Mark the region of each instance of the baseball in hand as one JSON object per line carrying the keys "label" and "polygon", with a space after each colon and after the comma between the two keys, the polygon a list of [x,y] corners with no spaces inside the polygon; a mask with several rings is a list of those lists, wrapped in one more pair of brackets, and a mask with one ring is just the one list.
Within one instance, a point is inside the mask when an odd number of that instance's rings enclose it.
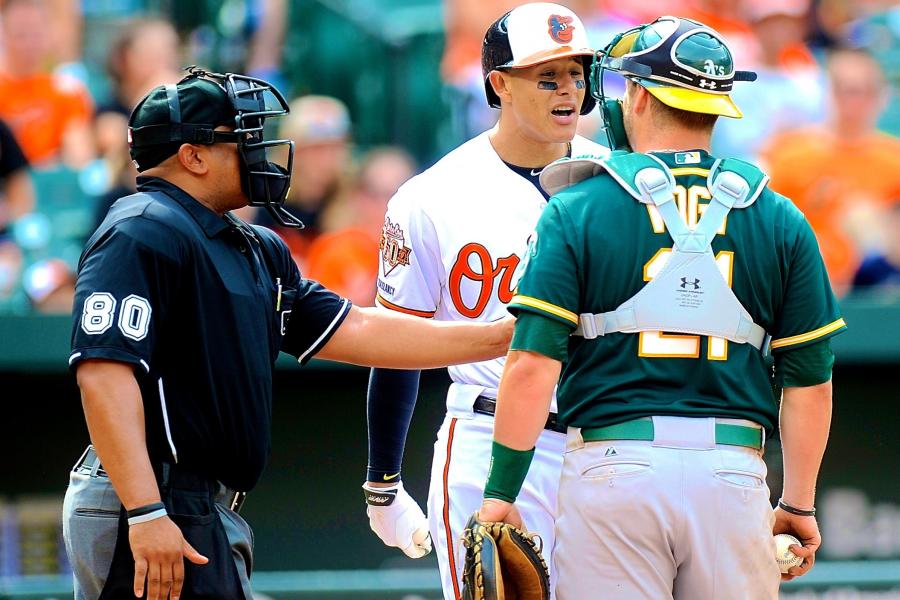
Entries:
{"label": "baseball in hand", "polygon": [[799,566],[803,563],[803,558],[796,555],[788,548],[792,545],[802,546],[801,542],[792,535],[783,533],[774,536],[775,544],[775,554],[777,563],[779,566],[781,573],[786,574],[790,568]]}

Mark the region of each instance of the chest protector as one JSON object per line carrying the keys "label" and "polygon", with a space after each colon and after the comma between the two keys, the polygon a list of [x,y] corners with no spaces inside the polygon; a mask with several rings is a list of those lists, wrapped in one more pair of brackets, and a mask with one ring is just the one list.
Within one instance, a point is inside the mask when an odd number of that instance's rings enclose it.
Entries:
{"label": "chest protector", "polygon": [[652,154],[614,154],[607,159],[583,158],[559,161],[547,167],[541,177],[541,184],[552,194],[581,180],[605,171],[636,201],[656,207],[675,246],[661,271],[636,294],[608,313],[580,313],[578,326],[572,334],[592,339],[611,333],[636,333],[644,331],[662,331],[721,337],[736,343],[748,343],[766,354],[770,338],[738,300],[717,265],[711,247],[712,241],[731,210],[745,208],[755,202],[767,184],[769,178],[753,165],[737,159],[717,160],[710,170],[707,186],[713,197],[695,228],[691,230],[681,216],[674,200],[675,179],[668,167]]}

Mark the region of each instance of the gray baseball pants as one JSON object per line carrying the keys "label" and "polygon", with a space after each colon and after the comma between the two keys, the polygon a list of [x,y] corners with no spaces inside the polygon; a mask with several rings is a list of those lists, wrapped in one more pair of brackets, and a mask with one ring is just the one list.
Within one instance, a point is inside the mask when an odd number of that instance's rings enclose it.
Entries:
{"label": "gray baseball pants", "polygon": [[[103,589],[112,561],[116,543],[120,502],[108,477],[96,473],[73,471],[70,475],[70,483],[66,492],[63,509],[63,532],[66,549],[74,574],[74,600],[97,600]],[[216,508],[230,544],[245,597],[253,598],[245,564],[252,560],[252,533],[246,522],[235,512],[217,503]]]}

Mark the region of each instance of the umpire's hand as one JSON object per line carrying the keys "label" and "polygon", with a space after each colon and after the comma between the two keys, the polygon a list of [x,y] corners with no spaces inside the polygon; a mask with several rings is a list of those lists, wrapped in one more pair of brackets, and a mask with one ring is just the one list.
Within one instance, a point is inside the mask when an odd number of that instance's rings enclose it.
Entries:
{"label": "umpire's hand", "polygon": [[184,580],[184,558],[195,564],[206,564],[208,559],[195,550],[184,538],[181,531],[176,524],[166,516],[149,521],[129,526],[129,540],[135,562],[134,595],[139,598],[143,596],[146,580],[147,600],[179,600]]}
{"label": "umpire's hand", "polygon": [[815,554],[821,543],[821,538],[815,516],[800,516],[791,514],[779,508],[775,508],[775,523],[773,527],[773,534],[787,533],[795,536],[804,545],[800,546],[790,545],[791,552],[804,559],[802,564],[797,567],[791,567],[786,574],[781,575],[782,581],[789,581],[795,578],[807,574],[812,568],[815,561]]}

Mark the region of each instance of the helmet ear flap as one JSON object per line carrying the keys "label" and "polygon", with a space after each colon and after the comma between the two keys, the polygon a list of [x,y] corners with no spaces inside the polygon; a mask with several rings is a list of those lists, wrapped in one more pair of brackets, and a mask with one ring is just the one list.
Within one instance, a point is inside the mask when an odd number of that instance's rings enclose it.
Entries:
{"label": "helmet ear flap", "polygon": [[586,84],[586,88],[579,114],[583,116],[587,115],[593,111],[597,104],[596,99],[593,94],[593,87],[592,83],[593,73],[593,63],[594,57],[583,56],[580,59],[583,69],[583,74]]}
{"label": "helmet ear flap", "polygon": [[490,74],[500,66],[509,64],[513,59],[513,53],[510,45],[507,24],[507,20],[511,12],[509,11],[496,20],[488,29],[485,35],[482,46],[482,69],[486,99],[489,106],[493,108],[501,108],[500,99],[494,90],[490,81]]}
{"label": "helmet ear flap", "polygon": [[488,105],[492,108],[501,108],[501,104],[500,99],[496,92],[494,91],[493,86],[490,80],[490,71],[484,78],[485,93]]}
{"label": "helmet ear flap", "polygon": [[587,115],[593,111],[597,104],[596,100],[590,93],[586,93],[582,102],[581,108],[579,114],[583,116]]}

